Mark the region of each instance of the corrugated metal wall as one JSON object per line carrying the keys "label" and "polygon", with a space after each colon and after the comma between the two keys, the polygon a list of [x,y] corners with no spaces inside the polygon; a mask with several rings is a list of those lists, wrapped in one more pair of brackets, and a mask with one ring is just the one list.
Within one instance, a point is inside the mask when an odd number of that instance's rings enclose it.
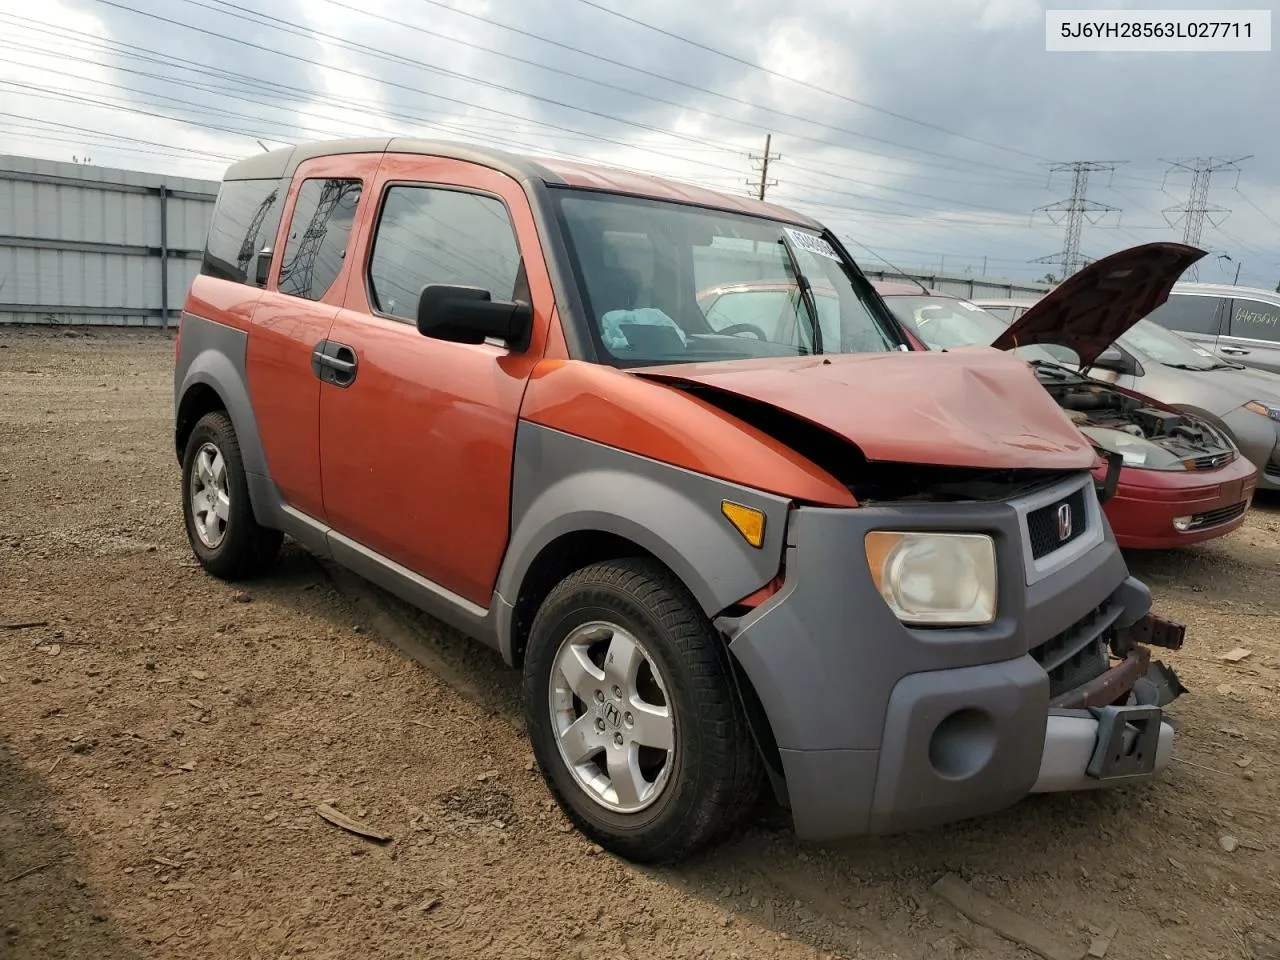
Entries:
{"label": "corrugated metal wall", "polygon": [[0,323],[36,323],[164,326],[176,318],[198,268],[219,183],[215,182],[12,156],[0,156]]}
{"label": "corrugated metal wall", "polygon": [[1038,298],[1053,288],[1049,284],[923,271],[913,273],[906,270],[902,273],[890,273],[885,271],[869,270],[863,268],[867,276],[875,280],[902,281],[904,277],[918,281],[933,289],[968,299],[1007,299]]}

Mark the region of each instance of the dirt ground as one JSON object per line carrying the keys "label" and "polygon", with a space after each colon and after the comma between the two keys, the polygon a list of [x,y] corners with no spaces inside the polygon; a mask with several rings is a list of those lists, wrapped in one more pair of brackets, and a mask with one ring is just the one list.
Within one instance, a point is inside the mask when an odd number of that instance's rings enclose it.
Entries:
{"label": "dirt ground", "polygon": [[[1097,930],[1120,927],[1105,956],[1119,960],[1280,959],[1280,499],[1261,499],[1240,532],[1198,548],[1130,557],[1165,612],[1189,624],[1186,648],[1168,657],[1190,691],[1171,709],[1180,727],[1175,763],[1157,784],[1087,795],[1034,798],[995,816],[920,833],[820,848],[796,842],[779,811],[766,807],[748,835],[677,869],[641,870],[593,849],[554,809],[518,724],[517,678],[493,655],[288,544],[278,574],[244,587],[225,586],[197,569],[184,538],[170,426],[172,340],[163,334],[0,330],[0,877],[0,958],[331,957],[1029,958],[1033,955],[962,917],[929,889],[947,871],[1058,936],[1082,957]],[[393,835],[384,845],[345,833],[315,813],[326,802]],[[1236,665],[1217,659],[1236,646],[1251,652]]]}

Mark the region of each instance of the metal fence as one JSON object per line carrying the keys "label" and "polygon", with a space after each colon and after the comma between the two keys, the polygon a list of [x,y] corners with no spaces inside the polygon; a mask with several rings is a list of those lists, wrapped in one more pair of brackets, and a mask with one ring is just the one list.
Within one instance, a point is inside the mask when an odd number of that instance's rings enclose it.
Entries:
{"label": "metal fence", "polygon": [[84,324],[126,326],[168,326],[180,311],[189,285],[198,271],[218,186],[217,182],[13,156],[0,156],[0,324]]}
{"label": "metal fence", "polygon": [[[167,327],[180,311],[187,291],[198,270],[219,182],[12,156],[0,156],[0,324],[78,324]],[[966,297],[1039,297],[1051,288],[1046,284],[921,270],[906,275],[936,289]],[[903,275],[867,269],[872,279],[901,280]]]}

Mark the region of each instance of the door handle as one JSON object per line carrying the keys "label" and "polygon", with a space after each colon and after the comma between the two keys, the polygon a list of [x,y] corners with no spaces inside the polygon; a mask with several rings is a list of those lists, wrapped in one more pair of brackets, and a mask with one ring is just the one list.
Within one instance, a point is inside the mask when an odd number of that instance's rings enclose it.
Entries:
{"label": "door handle", "polygon": [[353,348],[344,344],[326,340],[318,343],[312,353],[312,370],[321,381],[345,388],[354,382],[358,366],[357,356]]}
{"label": "door handle", "polygon": [[1247,355],[1251,352],[1250,350],[1236,347],[1224,346],[1220,346],[1219,349],[1221,353],[1228,355]]}

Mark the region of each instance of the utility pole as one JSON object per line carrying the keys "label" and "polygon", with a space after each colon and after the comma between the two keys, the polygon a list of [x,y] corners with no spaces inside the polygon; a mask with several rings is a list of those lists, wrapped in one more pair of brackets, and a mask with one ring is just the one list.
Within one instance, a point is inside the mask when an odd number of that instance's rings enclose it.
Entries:
{"label": "utility pole", "polygon": [[1036,208],[1036,212],[1045,212],[1053,223],[1066,225],[1063,249],[1058,253],[1035,259],[1032,263],[1056,263],[1062,266],[1063,280],[1091,261],[1080,254],[1080,245],[1083,223],[1086,219],[1095,224],[1108,213],[1118,212],[1119,208],[1086,199],[1090,172],[1112,172],[1125,161],[1074,161],[1050,164],[1050,180],[1055,172],[1070,172],[1073,176],[1072,194],[1069,198]]}
{"label": "utility pole", "polygon": [[[1196,158],[1163,161],[1171,165],[1165,176],[1166,183],[1170,173],[1187,170],[1192,176],[1187,202],[1167,208],[1162,212],[1170,226],[1174,226],[1180,221],[1184,222],[1183,242],[1193,246],[1199,246],[1204,223],[1206,219],[1216,228],[1232,211],[1207,203],[1212,174],[1235,169],[1238,183],[1239,169],[1237,164],[1250,156],[1232,159]],[[1194,264],[1188,271],[1192,279],[1198,279],[1198,270]],[[1219,219],[1213,219],[1216,213],[1221,215]]]}
{"label": "utility pole", "polygon": [[763,155],[749,154],[749,159],[753,161],[760,161],[761,165],[759,180],[746,180],[747,185],[757,189],[759,199],[763,201],[766,196],[767,187],[778,185],[776,180],[770,181],[768,177],[769,163],[780,159],[780,155],[771,153],[771,134],[767,134]]}

